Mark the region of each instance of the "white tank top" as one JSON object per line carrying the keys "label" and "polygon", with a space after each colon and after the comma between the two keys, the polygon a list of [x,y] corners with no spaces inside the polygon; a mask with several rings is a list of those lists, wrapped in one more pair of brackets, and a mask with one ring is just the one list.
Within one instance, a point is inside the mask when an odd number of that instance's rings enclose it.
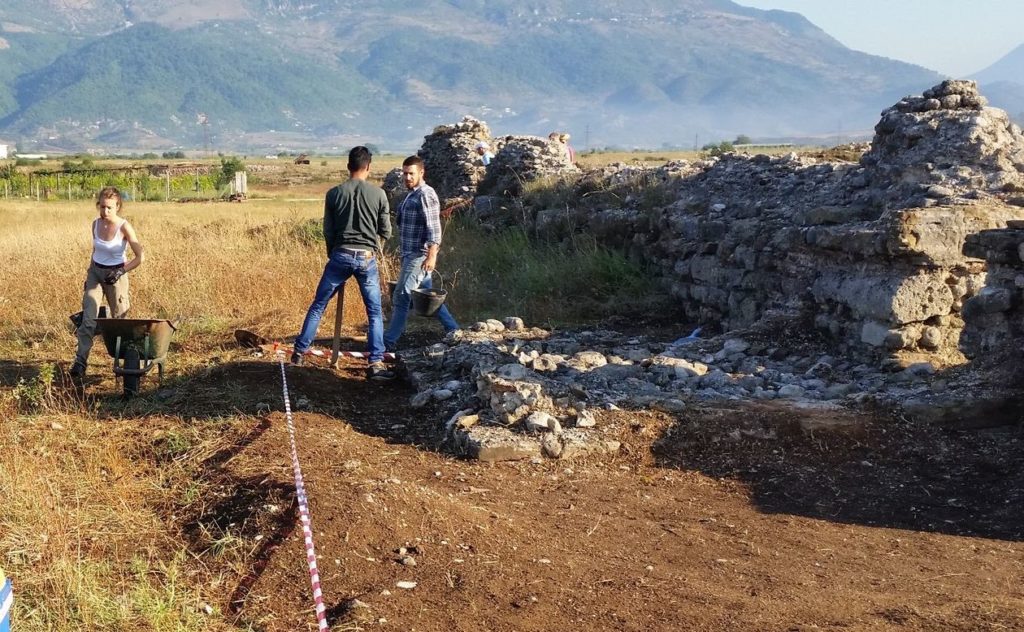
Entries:
{"label": "white tank top", "polygon": [[114,266],[126,263],[126,253],[127,243],[124,237],[122,230],[126,220],[123,220],[117,227],[114,238],[110,240],[104,240],[100,238],[98,231],[99,220],[95,220],[93,226],[93,261],[99,264],[107,266]]}

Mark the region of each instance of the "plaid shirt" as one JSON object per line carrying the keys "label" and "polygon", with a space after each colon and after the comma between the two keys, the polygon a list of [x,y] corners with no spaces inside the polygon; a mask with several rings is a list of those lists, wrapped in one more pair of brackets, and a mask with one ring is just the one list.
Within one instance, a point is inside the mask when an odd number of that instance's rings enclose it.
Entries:
{"label": "plaid shirt", "polygon": [[441,244],[442,232],[440,221],[440,204],[435,190],[427,184],[423,183],[408,194],[398,208],[397,218],[401,257],[426,255],[429,244]]}

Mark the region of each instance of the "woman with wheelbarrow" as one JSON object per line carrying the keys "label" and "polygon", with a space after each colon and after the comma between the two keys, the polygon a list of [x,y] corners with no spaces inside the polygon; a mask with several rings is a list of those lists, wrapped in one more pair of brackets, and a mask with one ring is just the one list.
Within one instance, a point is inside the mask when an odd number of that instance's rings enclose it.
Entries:
{"label": "woman with wheelbarrow", "polygon": [[[95,333],[97,319],[101,301],[105,296],[112,318],[123,318],[130,307],[128,279],[126,273],[140,266],[144,260],[144,251],[131,224],[119,215],[122,209],[122,197],[117,187],[104,187],[97,195],[96,204],[99,216],[92,224],[92,254],[85,281],[82,305],[82,318],[77,330],[77,353],[70,372],[72,376],[80,378],[84,376]],[[129,246],[134,256],[131,260],[126,257]]]}

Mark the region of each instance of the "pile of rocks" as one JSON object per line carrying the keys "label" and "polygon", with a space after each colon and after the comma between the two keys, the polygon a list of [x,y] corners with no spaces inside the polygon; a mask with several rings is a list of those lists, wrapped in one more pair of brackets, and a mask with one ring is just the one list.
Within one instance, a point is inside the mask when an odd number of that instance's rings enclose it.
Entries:
{"label": "pile of rocks", "polygon": [[483,460],[566,458],[587,454],[613,453],[619,449],[616,430],[606,419],[619,409],[653,409],[678,414],[699,401],[709,405],[746,400],[783,400],[794,408],[830,410],[862,405],[895,405],[901,402],[930,400],[935,394],[948,392],[952,387],[928,362],[886,372],[870,365],[823,353],[820,347],[796,341],[796,336],[773,340],[751,330],[706,339],[690,336],[667,342],[610,331],[555,332],[525,327],[518,317],[475,323],[470,329],[450,334],[443,343],[401,354],[417,394],[412,399],[413,407],[433,407],[454,449]]}
{"label": "pile of rocks", "polygon": [[812,157],[727,155],[693,163],[674,163],[655,169],[625,168],[589,174],[580,180],[580,191],[619,187],[621,203],[598,210],[551,208],[525,218],[539,234],[555,239],[565,238],[567,229],[592,232],[600,242],[626,250],[635,259],[651,263],[694,321],[727,329],[746,327],[773,313],[788,313],[795,323],[809,320],[844,345],[843,352],[878,359],[882,357],[918,358],[921,353],[942,365],[963,362],[959,347],[963,304],[985,285],[985,261],[962,253],[967,236],[1024,218],[1017,191],[1024,176],[1024,137],[1000,109],[984,108],[972,82],[947,81],[918,98],[907,98],[885,112],[870,150],[858,162],[822,162]]}
{"label": "pile of rocks", "polygon": [[962,204],[1000,192],[1024,191],[1024,149],[1020,132],[1003,110],[985,107],[987,100],[977,92],[976,82],[949,80],[926,91],[920,96],[906,97],[882,113],[871,148],[860,161],[869,170],[873,199],[892,208],[927,207],[942,204]]}
{"label": "pile of rocks", "polygon": [[535,136],[505,136],[499,147],[495,147],[496,155],[486,170],[486,174],[479,185],[478,192],[483,195],[517,196],[522,194],[525,183],[544,178],[579,177],[580,169],[570,162],[563,143]]}
{"label": "pile of rocks", "polygon": [[390,170],[384,177],[382,183],[382,187],[386,193],[392,210],[396,209],[401,200],[407,192],[402,175],[402,170],[399,166]]}
{"label": "pile of rocks", "polygon": [[459,123],[438,126],[427,136],[417,153],[424,161],[427,182],[436,190],[443,208],[464,199],[472,198],[476,192],[478,183],[483,177],[485,168],[476,149],[477,144],[482,141],[488,143],[494,152],[496,144],[486,123],[466,115]]}

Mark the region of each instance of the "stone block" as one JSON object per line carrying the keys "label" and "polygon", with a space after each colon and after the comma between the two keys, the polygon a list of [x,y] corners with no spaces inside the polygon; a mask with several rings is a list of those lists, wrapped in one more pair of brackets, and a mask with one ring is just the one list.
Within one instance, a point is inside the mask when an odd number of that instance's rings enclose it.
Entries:
{"label": "stone block", "polygon": [[467,456],[481,461],[490,462],[524,460],[542,457],[542,444],[535,438],[517,434],[503,428],[477,425],[466,430],[456,429],[454,433],[455,442]]}

